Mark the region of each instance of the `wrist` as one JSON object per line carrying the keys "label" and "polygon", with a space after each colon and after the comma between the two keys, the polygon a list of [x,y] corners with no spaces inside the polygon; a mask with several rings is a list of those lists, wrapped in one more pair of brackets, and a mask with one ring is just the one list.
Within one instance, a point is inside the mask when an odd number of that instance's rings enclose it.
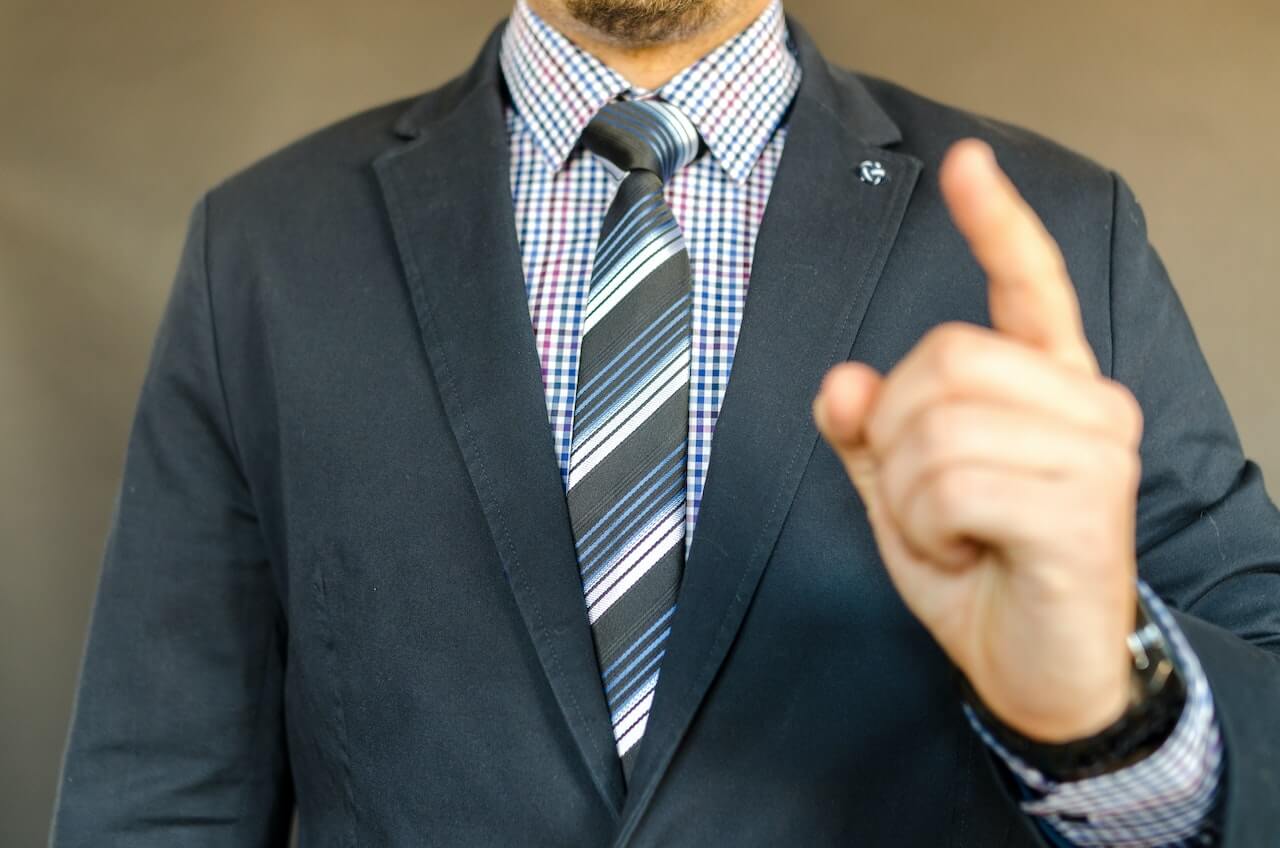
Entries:
{"label": "wrist", "polygon": [[966,686],[967,695],[972,700],[977,699],[996,721],[1020,736],[1044,745],[1056,745],[1072,743],[1095,735],[1122,718],[1131,705],[1132,697],[1131,670],[1132,662],[1129,654],[1122,644],[1105,670],[1094,670],[1094,678],[1087,681],[1062,680],[1049,704],[1053,712],[1016,712],[986,699],[974,688]]}
{"label": "wrist", "polygon": [[1182,714],[1186,701],[1186,688],[1158,627],[1148,619],[1145,608],[1139,601],[1136,627],[1125,642],[1129,665],[1128,681],[1118,706],[1111,706],[1112,718],[1107,721],[1105,711],[1100,711],[1092,718],[1081,718],[1082,727],[1092,722],[1094,730],[1061,736],[1052,733],[1027,733],[996,716],[962,675],[960,681],[963,696],[978,720],[1007,752],[1052,779],[1062,782],[1082,779],[1118,770],[1137,762],[1157,750],[1172,733]]}

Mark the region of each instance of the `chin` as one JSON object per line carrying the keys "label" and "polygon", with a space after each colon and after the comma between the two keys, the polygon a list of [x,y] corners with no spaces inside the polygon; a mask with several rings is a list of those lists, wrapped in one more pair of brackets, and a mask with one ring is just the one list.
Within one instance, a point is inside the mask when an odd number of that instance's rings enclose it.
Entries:
{"label": "chin", "polygon": [[580,24],[591,29],[600,36],[620,45],[640,47],[687,39],[721,20],[736,7],[736,0],[564,0],[566,11]]}

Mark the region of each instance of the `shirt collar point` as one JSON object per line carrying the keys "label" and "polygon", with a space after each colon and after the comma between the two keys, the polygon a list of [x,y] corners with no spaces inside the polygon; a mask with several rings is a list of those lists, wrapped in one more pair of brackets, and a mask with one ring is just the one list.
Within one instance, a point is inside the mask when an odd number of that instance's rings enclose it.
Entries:
{"label": "shirt collar point", "polygon": [[531,124],[526,120],[525,125],[530,132],[538,154],[537,159],[543,163],[549,173],[554,173],[564,169],[577,143],[577,136],[561,135],[544,126]]}
{"label": "shirt collar point", "polygon": [[741,161],[739,162],[729,162],[724,165],[724,170],[731,180],[740,188],[745,186],[754,168],[754,161]]}
{"label": "shirt collar point", "polygon": [[704,134],[703,139],[707,149],[706,155],[711,156],[724,173],[739,187],[743,187],[750,177],[761,157],[763,156],[768,143],[768,137],[755,147],[737,149],[718,138],[708,139]]}
{"label": "shirt collar point", "polygon": [[558,172],[566,167],[569,156],[568,151],[562,154],[559,150],[544,149],[541,150],[541,160],[547,172],[553,174]]}

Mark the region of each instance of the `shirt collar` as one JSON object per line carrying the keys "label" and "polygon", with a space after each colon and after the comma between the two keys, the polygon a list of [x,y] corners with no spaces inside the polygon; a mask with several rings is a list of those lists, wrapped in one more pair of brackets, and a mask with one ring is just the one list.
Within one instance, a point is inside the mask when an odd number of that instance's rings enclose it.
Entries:
{"label": "shirt collar", "polygon": [[800,82],[800,67],[790,48],[781,1],[774,0],[748,28],[684,70],[655,92],[636,88],[595,57],[576,46],[532,11],[525,0],[518,0],[503,37],[499,61],[515,108],[531,130],[549,168],[560,169],[573,152],[587,124],[601,107],[617,97],[659,97],[676,106],[693,122],[714,158],[733,180],[743,183],[783,119]]}

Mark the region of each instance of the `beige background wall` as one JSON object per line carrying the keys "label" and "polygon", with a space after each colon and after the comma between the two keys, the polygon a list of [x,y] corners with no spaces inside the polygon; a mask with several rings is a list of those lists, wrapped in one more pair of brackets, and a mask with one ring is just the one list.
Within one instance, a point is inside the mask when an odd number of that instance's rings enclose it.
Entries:
{"label": "beige background wall", "polygon": [[[43,839],[91,595],[137,390],[190,205],[209,184],[309,129],[362,107],[427,88],[463,67],[509,2],[219,0],[215,2],[0,0],[0,846],[34,846]],[[1081,0],[1069,3],[791,0],[789,7],[832,56],[851,66],[899,80],[933,96],[1036,128],[1125,173],[1148,209],[1155,241],[1163,250],[1238,421],[1246,446],[1279,481],[1280,340],[1272,329],[1280,303],[1280,160],[1280,5],[1271,0]]]}

